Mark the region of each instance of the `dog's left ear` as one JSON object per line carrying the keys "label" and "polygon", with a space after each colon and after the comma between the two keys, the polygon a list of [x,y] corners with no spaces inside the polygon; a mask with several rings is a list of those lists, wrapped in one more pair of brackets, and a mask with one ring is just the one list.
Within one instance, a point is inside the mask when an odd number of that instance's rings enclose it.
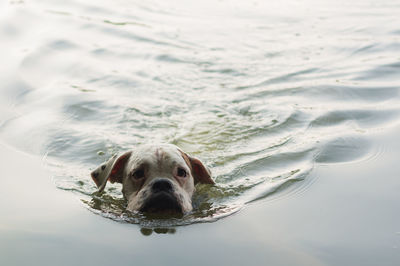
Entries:
{"label": "dog's left ear", "polygon": [[194,179],[195,183],[211,184],[215,184],[215,183],[211,176],[211,172],[208,167],[207,167],[198,159],[194,157],[190,156],[184,152],[180,150],[179,150],[181,153],[184,159],[191,169]]}
{"label": "dog's left ear", "polygon": [[192,168],[194,178],[196,183],[211,184],[215,184],[214,180],[211,177],[211,171],[198,159],[193,157],[189,157]]}
{"label": "dog's left ear", "polygon": [[111,158],[105,163],[101,165],[93,171],[92,170],[91,176],[97,187],[99,192],[103,192],[108,180],[112,183],[117,182],[122,183],[123,174],[123,170],[132,152],[129,151],[119,156],[115,155]]}

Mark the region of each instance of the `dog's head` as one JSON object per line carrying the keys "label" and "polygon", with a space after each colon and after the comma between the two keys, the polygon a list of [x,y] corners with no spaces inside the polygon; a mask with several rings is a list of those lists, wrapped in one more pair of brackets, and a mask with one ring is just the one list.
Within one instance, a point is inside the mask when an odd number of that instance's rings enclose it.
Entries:
{"label": "dog's head", "polygon": [[194,192],[196,183],[214,184],[209,169],[198,159],[190,156],[173,145],[144,145],[119,156],[115,155],[108,161],[93,171],[91,175],[99,190],[103,191],[106,185],[107,181],[122,183],[122,191],[128,202],[127,209],[131,211],[156,212],[172,211],[181,213],[185,213],[192,210],[192,206],[191,199]]}

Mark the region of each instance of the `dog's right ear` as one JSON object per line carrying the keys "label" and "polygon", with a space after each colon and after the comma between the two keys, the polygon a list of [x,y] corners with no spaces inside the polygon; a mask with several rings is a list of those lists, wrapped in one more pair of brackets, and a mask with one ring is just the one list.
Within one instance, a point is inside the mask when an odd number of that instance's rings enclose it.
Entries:
{"label": "dog's right ear", "polygon": [[117,182],[122,184],[123,172],[126,164],[131,154],[131,150],[119,156],[115,155],[111,158],[105,163],[101,165],[93,171],[91,172],[91,176],[97,187],[99,192],[103,192],[108,180],[112,183]]}

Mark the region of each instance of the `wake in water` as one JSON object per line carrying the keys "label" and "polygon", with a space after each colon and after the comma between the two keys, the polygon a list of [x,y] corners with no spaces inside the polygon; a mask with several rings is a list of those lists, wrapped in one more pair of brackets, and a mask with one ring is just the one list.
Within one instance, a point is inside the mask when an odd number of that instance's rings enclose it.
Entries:
{"label": "wake in water", "polygon": [[[267,163],[251,161],[247,164],[243,164],[240,168],[230,169],[224,164],[218,167],[214,162],[214,171],[228,171],[225,173],[214,177],[217,183],[214,186],[198,184],[193,199],[193,211],[182,216],[177,217],[150,215],[137,212],[130,212],[125,210],[127,204],[126,200],[122,196],[120,184],[110,184],[106,187],[105,192],[97,192],[97,188],[93,184],[88,175],[84,176],[79,176],[71,175],[67,177],[61,171],[55,179],[57,185],[60,189],[74,191],[81,199],[85,206],[94,212],[100,214],[105,217],[121,222],[134,223],[139,224],[143,227],[172,227],[176,226],[202,222],[212,222],[237,212],[247,204],[257,200],[266,198],[273,199],[280,195],[294,191],[297,186],[293,184],[303,180],[303,186],[305,177],[311,168],[295,169],[283,173],[279,175],[267,177],[260,173],[256,168],[257,165],[261,168],[267,167]],[[49,157],[46,161],[53,172],[68,170],[68,167],[60,165],[58,167]],[[77,174],[89,171],[83,169],[77,171]],[[297,162],[299,166],[303,163]],[[244,159],[244,154],[240,157]],[[271,161],[275,160],[271,157]]]}

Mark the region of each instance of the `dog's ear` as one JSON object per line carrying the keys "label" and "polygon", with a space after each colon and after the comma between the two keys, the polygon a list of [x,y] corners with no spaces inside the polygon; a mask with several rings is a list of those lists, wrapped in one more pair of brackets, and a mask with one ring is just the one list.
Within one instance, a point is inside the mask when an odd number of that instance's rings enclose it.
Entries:
{"label": "dog's ear", "polygon": [[103,191],[108,180],[112,183],[116,182],[122,183],[123,173],[124,167],[130,156],[131,152],[129,151],[119,156],[115,155],[111,158],[105,163],[101,165],[93,171],[92,170],[91,176],[97,187],[99,192]]}
{"label": "dog's ear", "polygon": [[215,184],[214,180],[211,177],[211,172],[208,167],[207,167],[198,159],[194,157],[189,157],[195,182],[197,183],[210,184]]}
{"label": "dog's ear", "polygon": [[211,176],[211,172],[208,167],[207,167],[198,159],[194,157],[190,156],[184,152],[180,150],[179,150],[181,153],[184,159],[191,169],[194,179],[195,183],[211,184],[215,184],[215,183]]}

